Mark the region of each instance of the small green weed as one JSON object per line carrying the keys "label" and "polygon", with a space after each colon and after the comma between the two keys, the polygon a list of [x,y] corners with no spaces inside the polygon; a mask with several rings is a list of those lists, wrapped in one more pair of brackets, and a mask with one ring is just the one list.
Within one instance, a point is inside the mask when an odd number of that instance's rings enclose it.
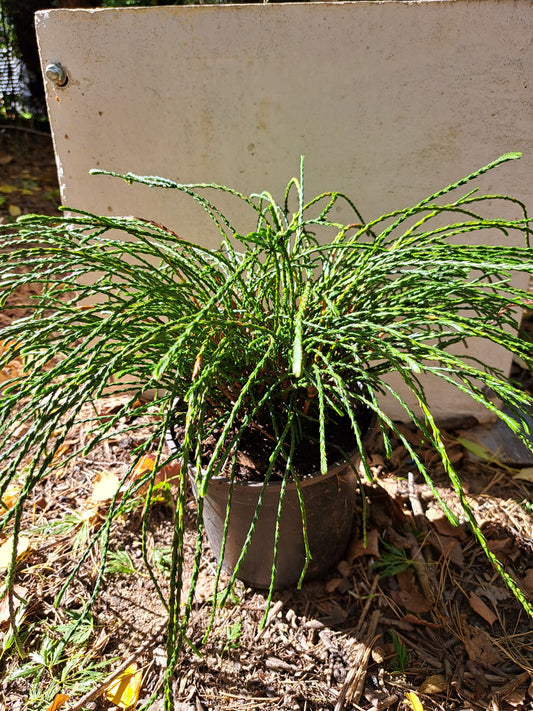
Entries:
{"label": "small green weed", "polygon": [[161,573],[168,577],[170,576],[171,565],[172,557],[172,548],[169,546],[165,546],[160,548],[155,548],[153,551],[153,560],[155,567],[159,569]]}
{"label": "small green weed", "polygon": [[86,512],[82,511],[77,512],[75,511],[66,515],[62,519],[51,521],[46,521],[42,524],[35,526],[30,529],[30,533],[33,533],[45,536],[72,536],[72,549],[74,553],[78,553],[87,546],[91,533],[91,521]]}
{"label": "small green weed", "polygon": [[[31,630],[29,627],[24,628],[23,624],[26,614],[26,610],[28,606],[28,601],[16,585],[14,591],[15,597],[19,603],[15,613],[15,624],[16,636],[14,633],[13,626],[10,624],[4,632],[1,643],[0,654],[0,660],[7,651],[13,647],[17,638],[18,643],[24,646],[26,640],[30,634]],[[3,587],[0,593],[5,593],[5,587]]]}
{"label": "small green weed", "polygon": [[396,656],[393,663],[394,669],[397,673],[405,674],[409,660],[409,656],[407,648],[405,644],[394,630],[389,630]]}
{"label": "small green weed", "polygon": [[[62,624],[52,626],[48,624],[42,633],[40,645],[38,649],[29,653],[26,661],[7,676],[7,681],[13,681],[24,678],[31,679],[28,696],[28,710],[41,711],[49,707],[56,695],[61,692],[71,692],[74,696],[83,695],[101,681],[109,666],[114,660],[96,661],[92,659],[87,647],[95,625],[90,615],[83,619],[77,611],[67,611],[69,620]],[[28,627],[28,639],[32,631],[37,632],[37,625]]]}
{"label": "small green weed", "polygon": [[407,555],[406,551],[390,544],[381,539],[382,550],[380,559],[372,563],[370,567],[376,571],[380,578],[391,577],[405,571],[411,567],[413,562]]}
{"label": "small green weed", "polygon": [[105,568],[105,573],[108,575],[130,575],[138,572],[129,554],[124,550],[118,550],[113,552],[109,550],[107,557]]}
{"label": "small green weed", "polygon": [[223,656],[231,650],[239,648],[242,634],[242,623],[239,618],[237,621],[225,629],[226,635],[226,640],[222,649],[221,656]]}

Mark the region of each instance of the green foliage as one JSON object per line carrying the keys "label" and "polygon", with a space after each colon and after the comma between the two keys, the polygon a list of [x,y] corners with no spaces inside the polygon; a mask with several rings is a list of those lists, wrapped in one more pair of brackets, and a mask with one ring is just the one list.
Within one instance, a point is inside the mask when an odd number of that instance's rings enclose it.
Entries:
{"label": "green foliage", "polygon": [[396,671],[401,674],[405,674],[409,660],[409,654],[405,644],[398,635],[395,630],[390,629],[389,633],[392,639],[393,644],[396,656],[394,664]]}
{"label": "green foliage", "polygon": [[[28,700],[28,707],[40,711],[45,711],[51,704],[57,694],[67,692],[73,695],[83,695],[97,684],[114,660],[110,659],[98,662],[93,659],[87,648],[94,626],[92,618],[86,615],[81,617],[79,613],[67,610],[65,623],[51,627],[47,626],[41,632],[41,641],[38,649],[29,653],[26,658],[8,677],[8,681],[24,678],[31,679]],[[33,636],[38,630],[34,627],[28,630],[27,634]]]}
{"label": "green foliage", "polygon": [[128,575],[138,573],[138,572],[128,552],[124,550],[118,550],[114,552],[108,552],[105,569],[105,573],[108,575]]}
{"label": "green foliage", "polygon": [[380,558],[372,563],[371,566],[377,573],[382,578],[394,576],[409,569],[413,565],[413,561],[408,557],[405,550],[396,547],[382,540],[381,545],[382,549]]}
{"label": "green foliage", "polygon": [[[0,497],[31,452],[20,501],[2,519],[18,536],[25,504],[36,484],[48,474],[57,450],[79,419],[90,425],[85,453],[119,428],[125,433],[136,427],[126,415],[131,404],[149,390],[158,393],[151,404],[135,408],[138,414],[156,409],[161,414],[150,439],[135,451],[139,458],[149,450],[158,452],[155,468],[142,481],[130,483],[111,502],[108,518],[97,534],[103,561],[89,606],[102,585],[112,521],[135,499],[137,490],[148,481],[147,503],[152,500],[156,473],[168,460],[164,437],[169,428],[181,424],[184,437],[172,457],[182,460],[171,555],[148,560],[146,504],[143,522],[143,551],[146,566],[155,584],[152,564],[168,566],[171,585],[168,599],[159,592],[169,612],[167,702],[171,706],[170,680],[192,613],[201,552],[203,501],[210,479],[224,472],[234,480],[238,444],[256,422],[271,433],[274,444],[265,464],[265,482],[277,471],[284,484],[295,475],[297,448],[310,431],[316,442],[316,468],[327,469],[328,436],[340,416],[350,421],[355,443],[361,449],[365,424],[374,414],[390,451],[389,431],[402,443],[452,522],[457,520],[440,496],[423,461],[380,405],[382,394],[394,398],[439,454],[466,517],[485,552],[530,615],[531,607],[490,550],[468,505],[458,473],[453,469],[427,401],[422,378],[428,375],[451,384],[497,415],[531,448],[520,423],[493,405],[493,395],[521,412],[532,406],[531,398],[508,382],[505,375],[452,348],[472,337],[504,347],[532,366],[531,345],[516,335],[517,313],[530,297],[511,283],[514,272],[533,273],[529,223],[523,204],[511,197],[460,192],[462,187],[518,154],[508,154],[407,209],[396,210],[366,224],[351,200],[336,191],[305,200],[302,172],[290,181],[280,204],[267,191],[249,197],[227,187],[211,184],[178,184],[162,178],[125,175],[124,180],[184,193],[201,206],[220,241],[219,249],[203,248],[154,223],[134,218],[100,216],[78,211],[60,219],[34,215],[22,218],[15,233],[12,226],[0,227],[1,248],[11,255],[0,268],[3,309],[8,296],[23,284],[38,284],[43,293],[25,305],[31,314],[4,329],[0,338],[11,346],[0,356],[0,369],[18,356],[24,360],[26,373],[3,385],[0,401]],[[183,601],[184,529],[188,463],[195,464],[198,499],[197,542],[190,591]],[[82,406],[110,393],[106,387],[112,377],[131,400],[107,419],[89,418]],[[241,234],[214,203],[219,192],[249,212],[249,227]],[[501,237],[502,246],[453,243],[473,233]],[[383,375],[396,372],[418,406],[413,409]],[[341,224],[334,216],[339,206],[351,213]],[[510,234],[518,234],[525,244],[516,248],[509,243]],[[216,444],[208,457],[202,444],[209,436]],[[515,218],[492,216],[498,203],[506,216],[513,209]],[[8,587],[14,583],[14,565],[7,576]],[[116,238],[116,230],[129,236],[127,241]],[[491,217],[483,216],[490,201]]]}
{"label": "green foliage", "polygon": [[221,652],[221,656],[227,654],[230,650],[234,650],[239,648],[241,642],[242,630],[242,621],[239,619],[225,629],[226,637]]}
{"label": "green foliage", "polygon": [[153,549],[153,557],[154,565],[158,568],[160,572],[164,574],[165,576],[170,577],[171,570],[172,564],[172,549],[169,545],[164,547],[158,548]]}

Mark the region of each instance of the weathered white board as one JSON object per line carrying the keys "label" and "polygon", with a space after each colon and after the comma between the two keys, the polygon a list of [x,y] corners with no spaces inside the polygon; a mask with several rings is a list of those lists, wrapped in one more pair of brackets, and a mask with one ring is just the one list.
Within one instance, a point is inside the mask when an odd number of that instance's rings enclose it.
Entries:
{"label": "weathered white board", "polygon": [[[506,165],[484,178],[484,190],[512,193],[526,202],[533,213],[533,2],[529,0],[440,0],[413,2],[308,3],[222,6],[217,5],[86,10],[48,10],[36,14],[36,26],[43,68],[56,61],[66,68],[69,82],[61,88],[46,80],[47,97],[64,204],[106,214],[132,214],[161,222],[184,236],[212,246],[218,237],[184,196],[89,175],[90,168],[159,175],[183,182],[219,181],[248,193],[268,189],[281,200],[287,180],[297,173],[300,155],[306,156],[306,186],[308,197],[321,190],[340,189],[352,196],[367,219],[414,202],[510,150],[524,152],[523,160]],[[437,415],[483,414],[453,391],[431,385],[431,399]],[[471,353],[506,371],[511,361],[506,353],[473,343]]]}

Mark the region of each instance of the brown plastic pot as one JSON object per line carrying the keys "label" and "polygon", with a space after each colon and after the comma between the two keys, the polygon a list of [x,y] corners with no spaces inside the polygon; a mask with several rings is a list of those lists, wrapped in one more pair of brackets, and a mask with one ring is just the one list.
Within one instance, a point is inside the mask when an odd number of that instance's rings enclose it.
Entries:
{"label": "brown plastic pot", "polygon": [[[312,557],[306,573],[306,580],[322,576],[342,558],[350,538],[354,516],[357,479],[352,467],[346,460],[330,466],[326,474],[310,475],[301,480],[300,485],[305,508],[308,540]],[[273,559],[275,528],[281,485],[280,481],[268,483],[254,532],[245,557],[241,563],[237,577],[251,587],[265,589],[270,587]],[[277,564],[274,587],[278,590],[295,584],[299,581],[305,561],[305,549],[302,528],[302,519],[296,485],[287,483],[281,514]],[[254,515],[263,483],[248,483],[235,481],[233,487],[228,531],[222,568],[232,574],[241,553]],[[219,561],[230,484],[228,478],[214,477],[209,483],[204,502],[203,518],[208,540],[215,557]],[[189,467],[189,477],[196,497],[195,468]],[[170,433],[166,437],[171,451],[176,451],[176,445]],[[355,467],[361,457],[357,451],[350,459]]]}

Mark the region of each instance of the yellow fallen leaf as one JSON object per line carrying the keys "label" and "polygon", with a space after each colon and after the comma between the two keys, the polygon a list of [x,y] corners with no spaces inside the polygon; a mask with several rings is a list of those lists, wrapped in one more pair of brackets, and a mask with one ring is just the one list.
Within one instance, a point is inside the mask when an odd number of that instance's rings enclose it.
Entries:
{"label": "yellow fallen leaf", "polygon": [[533,467],[528,467],[522,469],[513,475],[513,479],[525,480],[526,481],[533,482]]}
{"label": "yellow fallen leaf", "polygon": [[47,711],[56,711],[67,702],[71,698],[67,695],[63,694],[57,694],[52,703],[48,708]]}
{"label": "yellow fallen leaf", "polygon": [[9,510],[15,505],[18,500],[22,486],[20,483],[13,483],[8,486],[1,499],[0,504],[0,518]]}
{"label": "yellow fallen leaf", "polygon": [[72,440],[67,440],[60,445],[56,451],[53,458],[53,463],[56,463],[61,460],[62,457],[68,453],[76,442]]}
{"label": "yellow fallen leaf", "polygon": [[119,488],[120,484],[120,480],[116,474],[105,471],[100,473],[96,476],[91,497],[92,502],[103,502],[112,499]]}
{"label": "yellow fallen leaf", "polygon": [[153,471],[155,464],[155,458],[151,455],[143,455],[136,464],[133,470],[133,475],[134,479],[138,479],[148,472]]}
{"label": "yellow fallen leaf", "polygon": [[17,189],[16,187],[9,185],[5,184],[1,184],[0,187],[0,193],[9,194],[16,191]]}
{"label": "yellow fallen leaf", "polygon": [[[0,571],[5,571],[9,567],[13,551],[13,538],[11,535],[0,547]],[[21,537],[18,539],[17,552],[17,559],[20,559],[28,549],[31,541],[25,537]]]}
{"label": "yellow fallen leaf", "polygon": [[[165,465],[155,474],[154,481],[154,485],[162,484],[166,483],[171,485],[177,485],[181,469],[180,463],[174,461]],[[142,456],[135,466],[132,473],[134,479],[137,480],[142,477],[151,472],[155,469],[156,460],[153,455],[148,454]],[[148,481],[138,489],[138,493],[143,496],[148,490],[150,485]]]}
{"label": "yellow fallen leaf", "polygon": [[8,211],[11,217],[16,217],[21,216],[22,212],[21,208],[15,205],[10,204],[8,208]]}
{"label": "yellow fallen leaf", "polygon": [[137,664],[132,664],[119,676],[107,686],[104,693],[107,700],[116,706],[123,709],[128,709],[136,704],[138,699],[142,680],[142,670],[137,670]]}
{"label": "yellow fallen leaf", "polygon": [[426,678],[422,683],[419,688],[420,693],[429,694],[443,693],[448,687],[445,677],[437,673],[437,675],[432,675]]}
{"label": "yellow fallen leaf", "polygon": [[[13,379],[22,375],[24,371],[24,367],[22,359],[18,356],[11,359],[0,372],[0,383]],[[12,353],[16,345],[16,341],[0,341],[0,357],[7,353]]]}
{"label": "yellow fallen leaf", "polygon": [[412,711],[424,711],[424,708],[417,694],[413,691],[405,692],[405,701]]}

